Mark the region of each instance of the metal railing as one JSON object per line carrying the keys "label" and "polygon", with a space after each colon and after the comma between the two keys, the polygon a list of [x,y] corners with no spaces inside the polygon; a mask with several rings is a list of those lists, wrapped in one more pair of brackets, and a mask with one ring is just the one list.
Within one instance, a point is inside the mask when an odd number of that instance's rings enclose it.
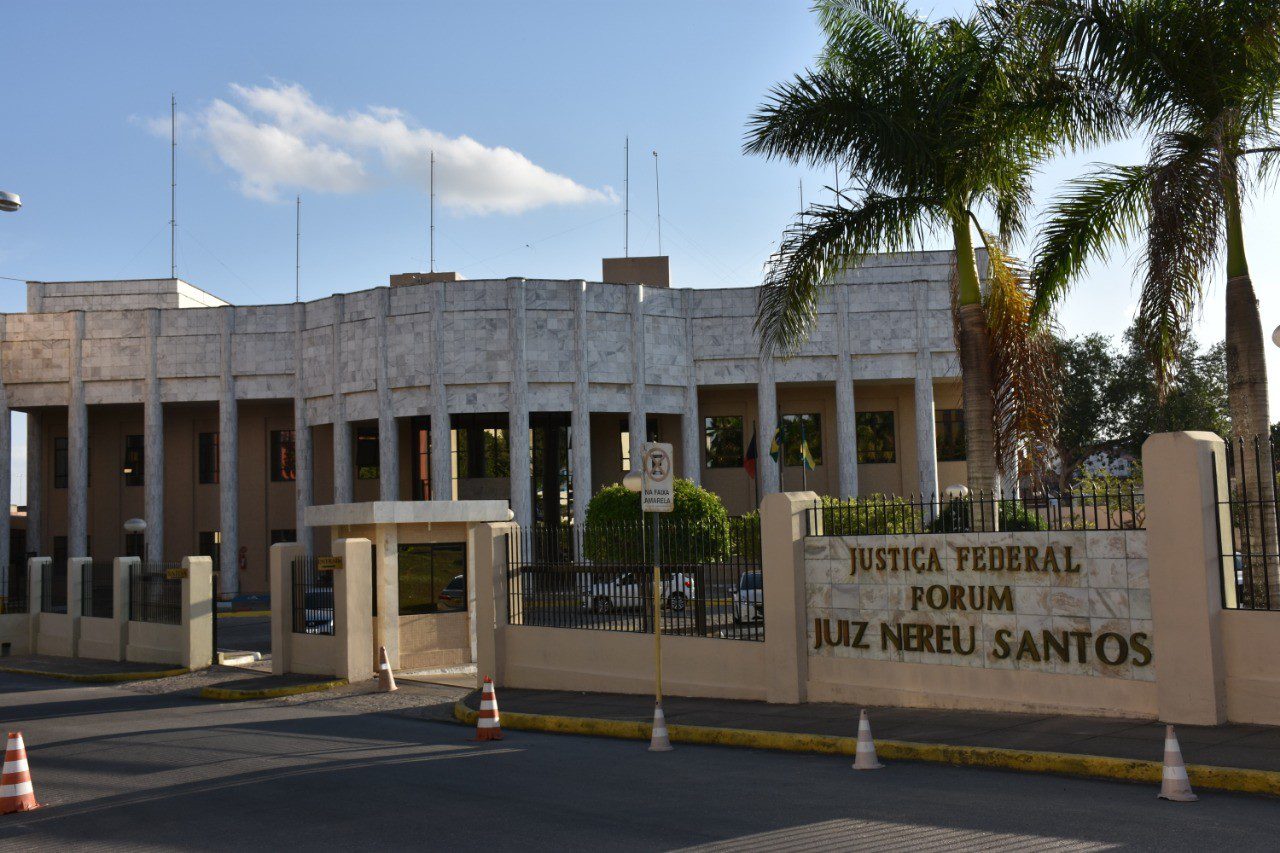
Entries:
{"label": "metal railing", "polygon": [[100,618],[113,618],[114,578],[113,564],[109,562],[82,563],[81,586],[81,615]]}
{"label": "metal railing", "polygon": [[1139,487],[1123,483],[1079,487],[1067,490],[1033,492],[1014,497],[1001,497],[988,493],[978,493],[959,498],[875,495],[847,500],[823,498],[821,504],[810,508],[806,513],[807,535],[838,536],[912,534],[941,534],[978,531],[1019,531],[1140,530],[1145,528],[1145,499]]}
{"label": "metal railing", "polygon": [[27,613],[29,609],[28,565],[25,560],[19,563],[11,564],[6,573],[0,573],[0,614],[9,613]]}
{"label": "metal railing", "polygon": [[[1226,499],[1219,502],[1219,551],[1223,560],[1222,587],[1223,606],[1232,609],[1280,611],[1280,508],[1277,504],[1277,478],[1276,455],[1269,437],[1255,436],[1251,438],[1235,438],[1228,441],[1226,459],[1227,482]],[[1216,466],[1213,467],[1215,495],[1219,488]]]}
{"label": "metal railing", "polygon": [[[653,633],[653,526],[636,522],[621,522],[576,529],[568,526],[523,528],[507,534],[507,591],[508,623],[514,625],[641,633]],[[690,524],[665,520],[660,524],[657,557],[661,585],[659,623],[662,634],[759,641],[764,639],[764,607],[759,520],[755,516],[731,519],[725,524]]]}
{"label": "metal railing", "polygon": [[180,625],[182,621],[181,579],[167,577],[168,570],[181,568],[181,563],[159,563],[148,562],[131,565],[130,573],[129,620],[159,624]]}
{"label": "metal railing", "polygon": [[295,557],[292,564],[292,632],[300,634],[334,635],[334,588],[332,571],[318,571],[316,558]]}
{"label": "metal railing", "polygon": [[68,582],[67,574],[68,568],[64,561],[60,566],[51,561],[41,565],[41,613],[62,614],[67,613]]}

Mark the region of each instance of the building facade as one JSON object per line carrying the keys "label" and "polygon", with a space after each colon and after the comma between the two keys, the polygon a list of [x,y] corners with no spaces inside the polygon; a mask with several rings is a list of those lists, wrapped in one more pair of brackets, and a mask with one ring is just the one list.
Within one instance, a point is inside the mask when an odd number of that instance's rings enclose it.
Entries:
{"label": "building facade", "polygon": [[[298,538],[307,549],[326,550],[301,522],[306,506],[379,500],[507,499],[519,523],[583,523],[588,495],[620,479],[646,439],[672,442],[678,473],[720,494],[732,515],[752,511],[763,494],[806,487],[825,494],[925,493],[966,481],[959,376],[949,319],[950,252],[877,255],[824,290],[814,333],[788,357],[762,356],[754,330],[756,289],[706,290],[568,280],[424,280],[426,276],[394,276],[393,285],[296,304],[232,306],[180,280],[28,283],[28,312],[0,316],[0,465],[9,466],[9,410],[27,413],[27,548],[53,557],[137,554],[158,562],[196,553],[216,556],[224,594],[266,590],[268,547]],[[777,463],[768,451],[780,418],[784,443]],[[122,523],[133,516],[147,520],[145,534],[126,534]],[[800,465],[801,434],[816,458],[814,471]],[[753,435],[757,450],[755,479],[746,466]]]}

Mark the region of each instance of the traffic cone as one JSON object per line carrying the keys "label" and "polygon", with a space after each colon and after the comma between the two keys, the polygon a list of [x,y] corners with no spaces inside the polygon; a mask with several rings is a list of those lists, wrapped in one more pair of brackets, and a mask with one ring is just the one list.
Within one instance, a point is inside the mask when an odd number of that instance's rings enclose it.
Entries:
{"label": "traffic cone", "polygon": [[1158,798],[1179,802],[1192,802],[1198,799],[1192,790],[1173,725],[1167,725],[1166,729],[1162,775],[1162,785]]}
{"label": "traffic cone", "polygon": [[0,773],[0,815],[33,810],[40,806],[35,799],[23,738],[21,732],[9,732],[2,773]]}
{"label": "traffic cone", "polygon": [[867,713],[864,708],[860,713],[855,758],[852,768],[856,770],[869,770],[880,769],[884,766],[879,763],[868,719]]}
{"label": "traffic cone", "polygon": [[477,722],[476,741],[498,740],[504,739],[500,726],[499,713],[494,686],[490,677],[486,676],[483,685],[480,707]]}
{"label": "traffic cone", "polygon": [[379,682],[378,690],[383,693],[396,691],[398,688],[395,682],[394,676],[390,666],[386,651],[385,646],[380,646],[380,658],[378,678]]}
{"label": "traffic cone", "polygon": [[672,751],[673,748],[670,741],[661,704],[655,704],[654,720],[652,728],[651,742],[648,751],[661,752]]}

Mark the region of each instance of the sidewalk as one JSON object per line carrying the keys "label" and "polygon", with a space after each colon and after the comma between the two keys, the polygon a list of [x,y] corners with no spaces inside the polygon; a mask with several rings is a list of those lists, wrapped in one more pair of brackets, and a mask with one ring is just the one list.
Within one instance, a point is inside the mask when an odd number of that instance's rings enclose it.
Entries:
{"label": "sidewalk", "polygon": [[185,673],[189,670],[178,665],[167,664],[123,662],[36,655],[0,657],[0,672],[48,677],[77,682],[103,683],[162,678]]}
{"label": "sidewalk", "polygon": [[[965,751],[1006,750],[1016,754],[1061,754],[1137,762],[1161,762],[1165,727],[1157,722],[1095,717],[869,707],[868,711],[878,747],[882,741],[939,747],[937,760],[958,763],[989,763],[962,759]],[[698,726],[726,732],[744,731],[779,734],[777,748],[805,750],[805,737],[856,739],[858,707],[829,704],[777,705],[764,702],[664,697],[664,713],[669,727]],[[498,698],[504,726],[521,729],[523,725],[508,726],[508,716],[526,714],[555,718],[555,724],[541,727],[627,737],[638,723],[647,726],[653,719],[653,698],[647,696],[510,689],[499,688]],[[1214,727],[1177,726],[1177,734],[1186,763],[1273,773],[1280,785],[1280,727],[1232,724]],[[726,738],[718,742],[771,746],[770,738]],[[573,723],[592,719],[613,721],[626,726],[617,730]],[[1037,767],[1033,760],[1000,764],[1055,771],[1055,767]],[[828,741],[814,742],[812,751],[837,752]],[[469,709],[478,708],[478,695],[473,693],[465,701]],[[958,748],[949,758],[942,748]],[[718,741],[704,736],[696,739],[702,742]]]}

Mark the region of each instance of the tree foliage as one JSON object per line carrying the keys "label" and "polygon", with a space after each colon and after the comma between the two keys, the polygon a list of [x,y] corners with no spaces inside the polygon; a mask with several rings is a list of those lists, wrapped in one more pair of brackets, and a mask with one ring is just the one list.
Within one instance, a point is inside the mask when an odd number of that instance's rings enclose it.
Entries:
{"label": "tree foliage", "polygon": [[[672,535],[662,546],[668,561],[683,562],[721,559],[726,554],[730,540],[729,517],[719,496],[685,479],[675,479],[674,484],[674,508],[671,513],[661,514],[661,530],[672,528]],[[649,513],[647,520],[641,510],[641,496],[620,484],[613,484],[600,490],[588,504],[583,546],[589,560],[607,562],[617,557],[619,537],[644,537],[643,542],[628,543],[625,551],[639,554],[652,539],[651,525],[656,514]]]}

